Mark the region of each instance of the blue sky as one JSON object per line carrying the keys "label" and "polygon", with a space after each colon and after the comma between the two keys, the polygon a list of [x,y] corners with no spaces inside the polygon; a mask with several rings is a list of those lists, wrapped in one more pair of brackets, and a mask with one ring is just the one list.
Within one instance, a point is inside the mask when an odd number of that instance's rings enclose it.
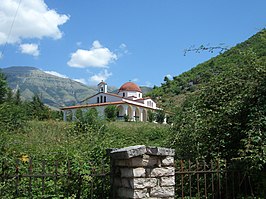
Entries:
{"label": "blue sky", "polygon": [[104,80],[110,85],[118,87],[130,79],[140,85],[152,86],[161,84],[165,76],[173,77],[218,54],[218,52],[189,53],[184,57],[184,50],[193,45],[197,47],[203,45],[215,46],[220,45],[231,47],[247,39],[266,26],[266,0],[225,0],[221,1],[205,0],[84,0],[0,0],[0,68],[12,66],[32,66],[37,67],[49,73],[77,80],[89,85],[96,85],[99,81]]}

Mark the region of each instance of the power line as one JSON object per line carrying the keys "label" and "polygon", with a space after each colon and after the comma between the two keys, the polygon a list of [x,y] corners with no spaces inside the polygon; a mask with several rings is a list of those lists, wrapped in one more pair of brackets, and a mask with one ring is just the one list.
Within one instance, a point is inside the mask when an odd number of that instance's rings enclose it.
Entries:
{"label": "power line", "polygon": [[8,34],[7,39],[0,54],[0,60],[2,56],[3,57],[7,44],[13,28],[15,20],[17,16],[19,8],[20,8],[21,2],[23,0],[20,0],[14,16],[10,29]]}

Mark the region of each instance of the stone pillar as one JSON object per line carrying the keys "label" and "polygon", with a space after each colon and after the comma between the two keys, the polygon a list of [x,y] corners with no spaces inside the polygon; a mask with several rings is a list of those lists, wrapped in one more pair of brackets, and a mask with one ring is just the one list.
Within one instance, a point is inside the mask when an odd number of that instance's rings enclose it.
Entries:
{"label": "stone pillar", "polygon": [[139,115],[140,113],[139,117],[139,121],[141,121],[142,123],[143,119],[143,108],[139,108]]}
{"label": "stone pillar", "polygon": [[117,199],[126,199],[130,198],[135,199],[139,198],[174,199],[175,193],[175,179],[174,156],[174,151],[173,149],[157,147],[148,147],[141,145],[133,146],[120,149],[115,149],[110,152],[111,160],[111,175],[112,197],[110,198]]}
{"label": "stone pillar", "polygon": [[76,119],[76,109],[72,109],[72,121],[75,121]]}
{"label": "stone pillar", "polygon": [[128,105],[123,105],[124,113],[124,115],[128,115]]}
{"label": "stone pillar", "polygon": [[66,110],[63,110],[63,121],[65,121],[66,123],[67,119],[66,114]]}
{"label": "stone pillar", "polygon": [[136,121],[136,117],[135,119],[136,113],[136,107],[133,106],[132,109],[132,116],[131,114],[132,121]]}

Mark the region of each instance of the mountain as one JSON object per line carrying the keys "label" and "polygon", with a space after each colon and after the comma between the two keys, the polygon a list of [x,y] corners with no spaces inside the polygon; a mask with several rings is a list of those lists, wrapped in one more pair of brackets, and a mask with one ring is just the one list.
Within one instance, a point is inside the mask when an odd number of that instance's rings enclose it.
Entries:
{"label": "mountain", "polygon": [[19,89],[23,100],[31,100],[35,94],[39,95],[44,103],[52,107],[59,107],[64,106],[73,105],[84,99],[89,96],[97,93],[97,86],[91,87],[85,85],[75,81],[68,78],[63,78],[52,75],[45,72],[34,67],[18,66],[3,68],[2,71],[5,75],[7,79],[8,84],[11,89],[15,90]]}
{"label": "mountain", "polygon": [[[57,108],[76,104],[88,97],[97,93],[98,91],[97,86],[87,86],[83,84],[68,78],[64,78],[56,76],[46,73],[38,68],[25,66],[12,66],[14,67],[3,68],[1,72],[6,76],[9,87],[13,90],[20,89],[21,98],[24,100],[32,100],[32,98],[35,94],[39,95],[44,103],[52,107]],[[117,88],[113,86],[108,86],[108,91],[116,94]],[[144,94],[151,91],[152,88],[142,86],[141,88]]]}
{"label": "mountain", "polygon": [[253,54],[258,57],[261,61],[266,62],[266,30],[264,29],[259,32],[251,37],[247,40],[241,43],[221,54],[211,59],[196,66],[190,70],[178,76],[173,77],[173,80],[168,79],[170,78],[165,77],[163,82],[160,87],[155,87],[152,92],[148,93],[152,98],[156,99],[160,106],[172,111],[173,107],[180,107],[186,99],[192,93],[196,92],[204,86],[208,84],[212,79],[227,71],[232,68],[238,69],[239,64],[241,64],[242,59],[245,54],[249,53]]}

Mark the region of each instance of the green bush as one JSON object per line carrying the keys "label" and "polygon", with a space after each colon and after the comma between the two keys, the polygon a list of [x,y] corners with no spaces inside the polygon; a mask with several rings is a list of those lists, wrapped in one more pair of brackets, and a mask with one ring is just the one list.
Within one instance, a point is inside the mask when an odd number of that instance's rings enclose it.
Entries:
{"label": "green bush", "polygon": [[117,116],[117,107],[112,105],[108,105],[105,109],[104,111],[106,119],[108,120],[106,121],[115,121]]}

